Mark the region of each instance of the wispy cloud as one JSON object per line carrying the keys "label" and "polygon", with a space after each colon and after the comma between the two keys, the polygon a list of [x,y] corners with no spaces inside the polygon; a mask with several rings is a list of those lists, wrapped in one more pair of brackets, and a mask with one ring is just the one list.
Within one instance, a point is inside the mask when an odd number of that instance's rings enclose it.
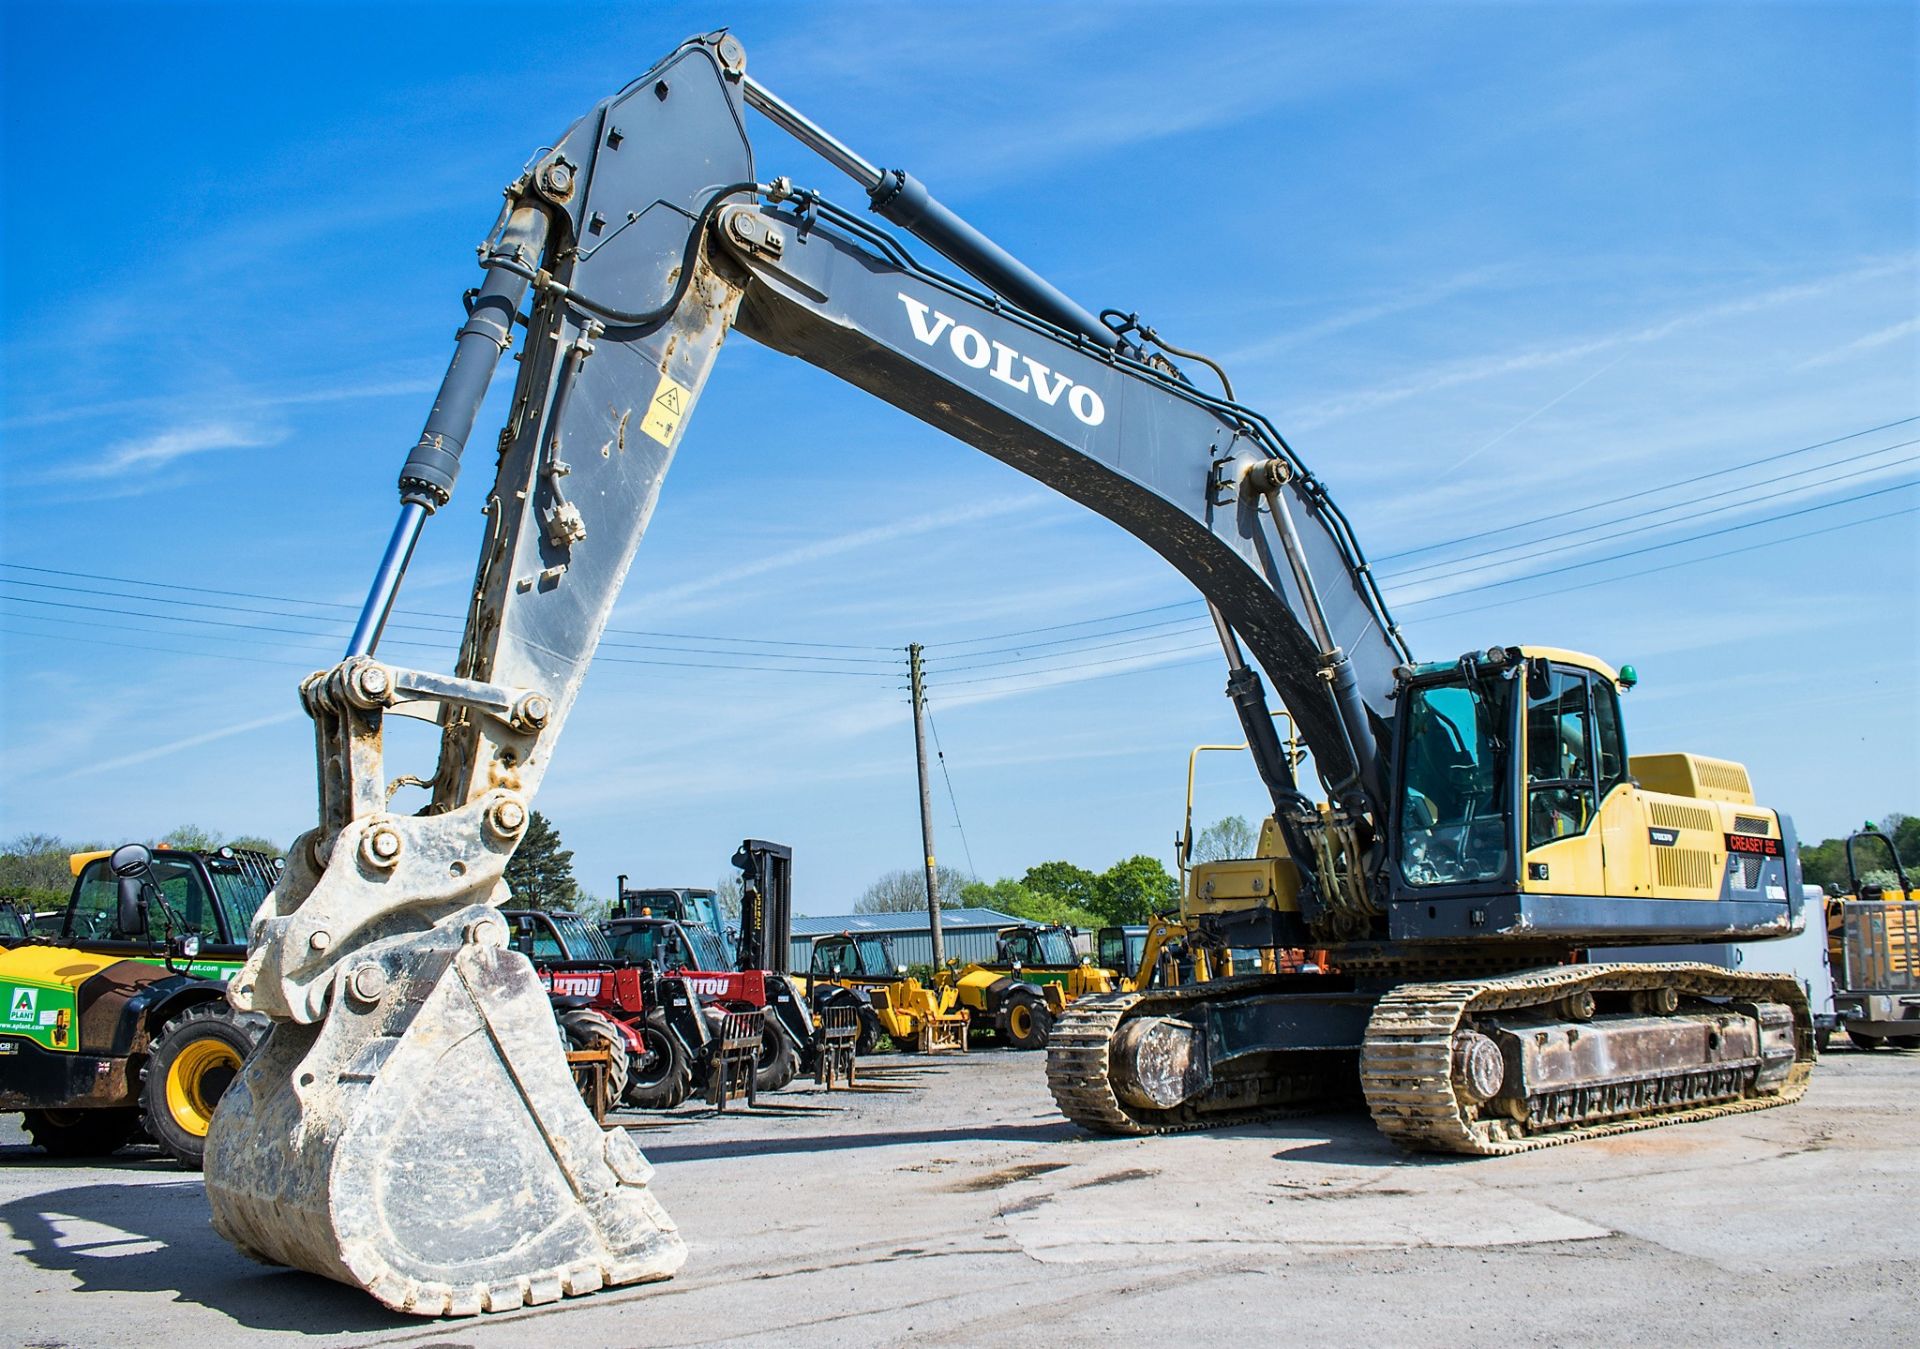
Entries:
{"label": "wispy cloud", "polygon": [[1501,265],[1476,268],[1424,285],[1395,288],[1386,298],[1357,302],[1318,321],[1284,331],[1225,353],[1224,361],[1230,368],[1251,364],[1287,350],[1391,317],[1425,308],[1514,277],[1515,268]]}
{"label": "wispy cloud", "polygon": [[862,530],[848,532],[783,552],[767,554],[741,564],[703,575],[698,579],[652,591],[642,601],[649,612],[733,586],[752,577],[802,568],[845,554],[910,537],[1038,509],[1053,504],[1050,497],[1035,493],[982,502],[978,505],[918,515]]}
{"label": "wispy cloud", "polygon": [[1904,255],[1897,258],[1873,262],[1830,277],[1778,287],[1676,313],[1658,321],[1575,342],[1542,346],[1452,363],[1399,382],[1346,394],[1310,407],[1291,420],[1294,427],[1315,427],[1388,405],[1458,387],[1655,343],[1677,332],[1742,317],[1795,302],[1822,298],[1834,292],[1916,268],[1915,255]]}
{"label": "wispy cloud", "polygon": [[[214,400],[230,412],[262,410],[431,393],[437,388],[437,380],[425,377],[412,379],[372,378],[299,389],[281,390],[263,389],[221,392]],[[160,412],[185,405],[189,400],[181,395],[67,403],[41,411],[25,413],[0,420],[0,427],[27,428],[139,412]],[[201,394],[200,401],[207,401],[207,395]]]}
{"label": "wispy cloud", "polygon": [[1840,347],[1800,362],[1794,369],[1806,369],[1836,364],[1863,353],[1920,333],[1920,318],[1910,318],[1861,337]]}
{"label": "wispy cloud", "polygon": [[129,754],[98,762],[89,763],[65,775],[68,780],[102,773],[173,755],[204,745],[272,726],[276,726],[300,719],[306,714],[297,710],[264,717],[173,741]]}
{"label": "wispy cloud", "polygon": [[184,458],[222,450],[260,448],[283,439],[285,434],[227,422],[209,422],[176,427],[115,443],[102,456],[64,465],[54,476],[77,478],[110,478],[157,471]]}

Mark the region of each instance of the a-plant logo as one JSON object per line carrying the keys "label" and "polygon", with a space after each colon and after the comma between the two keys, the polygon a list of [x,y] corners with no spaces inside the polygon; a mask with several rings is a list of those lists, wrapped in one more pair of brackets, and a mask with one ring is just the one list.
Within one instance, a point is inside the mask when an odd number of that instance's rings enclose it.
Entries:
{"label": "a-plant logo", "polygon": [[37,990],[25,987],[16,989],[9,1001],[9,1021],[15,1023],[37,1023]]}

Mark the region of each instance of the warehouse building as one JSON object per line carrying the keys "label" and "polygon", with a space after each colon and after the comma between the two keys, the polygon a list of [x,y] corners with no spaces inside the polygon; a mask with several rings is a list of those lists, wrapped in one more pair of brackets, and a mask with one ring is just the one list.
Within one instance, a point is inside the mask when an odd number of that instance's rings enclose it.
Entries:
{"label": "warehouse building", "polygon": [[[844,933],[881,934],[888,938],[898,964],[931,964],[932,953],[928,914],[921,912],[843,914],[822,917],[795,915],[792,919],[792,968],[802,972],[808,967],[813,937]],[[954,908],[941,911],[943,944],[947,958],[961,963],[990,962],[995,958],[998,930],[1021,923],[1022,919],[986,908]]]}

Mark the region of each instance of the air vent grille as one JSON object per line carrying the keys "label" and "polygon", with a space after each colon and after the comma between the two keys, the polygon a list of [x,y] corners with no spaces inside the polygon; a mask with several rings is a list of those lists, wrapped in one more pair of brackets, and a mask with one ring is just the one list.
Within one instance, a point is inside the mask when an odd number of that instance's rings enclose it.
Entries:
{"label": "air vent grille", "polygon": [[1713,760],[1696,758],[1695,767],[1699,783],[1703,787],[1728,793],[1751,796],[1750,778],[1744,768],[1737,764]]}
{"label": "air vent grille", "polygon": [[1669,848],[1653,848],[1656,884],[1663,887],[1693,889],[1706,889],[1712,884],[1714,869],[1710,853],[1695,849]]}
{"label": "air vent grille", "polygon": [[1735,815],[1734,820],[1734,832],[1741,834],[1764,837],[1770,836],[1772,832],[1771,822],[1763,817],[1748,815]]}
{"label": "air vent grille", "polygon": [[1651,824],[1662,828],[1710,831],[1714,828],[1714,813],[1706,808],[1666,801],[1654,800],[1649,802]]}

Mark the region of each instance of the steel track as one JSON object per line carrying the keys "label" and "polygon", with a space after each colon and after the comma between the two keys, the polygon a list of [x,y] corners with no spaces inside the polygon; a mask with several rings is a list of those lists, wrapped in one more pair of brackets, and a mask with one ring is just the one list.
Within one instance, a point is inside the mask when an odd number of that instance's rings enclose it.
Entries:
{"label": "steel track", "polygon": [[[1400,986],[1381,1000],[1370,1021],[1361,1057],[1362,1086],[1376,1126],[1408,1149],[1488,1156],[1507,1155],[1579,1140],[1769,1108],[1797,1101],[1806,1089],[1814,1058],[1812,1025],[1804,991],[1791,977],[1735,973],[1703,965],[1675,963],[1652,965],[1561,966],[1498,978]],[[1547,1004],[1580,990],[1603,994],[1655,989],[1665,986],[1691,997],[1741,998],[1784,1003],[1795,1016],[1795,1059],[1778,1091],[1767,1095],[1752,1094],[1750,1075],[1733,1079],[1709,1065],[1682,1065],[1632,1084],[1656,1096],[1675,1097],[1628,1118],[1539,1126],[1530,1122],[1479,1118],[1477,1108],[1457,1093],[1452,1074],[1453,1039],[1467,1017],[1518,1011]],[[1720,1095],[1723,1099],[1700,1101],[1700,1094]]]}

